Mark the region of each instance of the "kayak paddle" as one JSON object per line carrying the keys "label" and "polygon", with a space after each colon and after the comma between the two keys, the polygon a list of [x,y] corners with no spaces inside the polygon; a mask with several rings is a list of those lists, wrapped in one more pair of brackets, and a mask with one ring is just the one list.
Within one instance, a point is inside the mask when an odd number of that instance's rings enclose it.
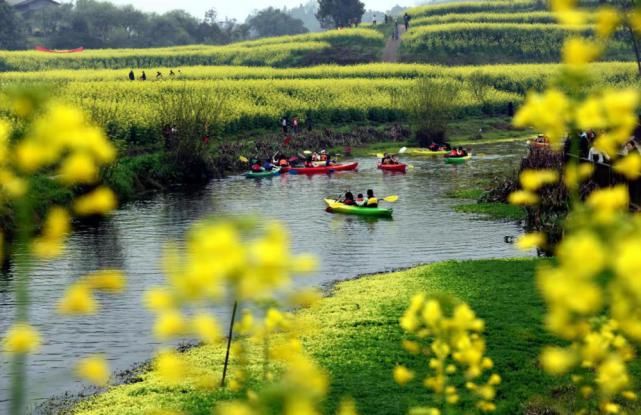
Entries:
{"label": "kayak paddle", "polygon": [[242,162],[247,163],[250,161],[247,158],[241,155],[240,157],[239,155],[239,160]]}
{"label": "kayak paddle", "polygon": [[399,154],[403,154],[407,152],[407,147],[403,147],[399,150]]}
{"label": "kayak paddle", "polygon": [[395,195],[391,195],[391,196],[386,197],[382,199],[378,199],[380,200],[387,201],[385,202],[393,203],[399,200],[399,196]]}

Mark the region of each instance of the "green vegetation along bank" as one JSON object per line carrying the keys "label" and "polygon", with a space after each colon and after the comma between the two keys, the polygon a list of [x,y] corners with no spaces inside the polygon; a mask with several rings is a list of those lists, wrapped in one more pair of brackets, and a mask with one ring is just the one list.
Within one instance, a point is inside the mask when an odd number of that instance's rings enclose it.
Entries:
{"label": "green vegetation along bank", "polygon": [[[568,379],[554,379],[544,374],[538,365],[538,354],[543,346],[555,342],[543,328],[544,305],[537,292],[534,273],[541,260],[516,259],[452,262],[438,263],[413,269],[341,282],[334,287],[332,294],[311,310],[302,310],[301,314],[314,322],[314,328],[305,339],[305,347],[331,375],[331,390],[325,413],[334,413],[342,397],[350,396],[356,401],[359,413],[406,413],[412,406],[428,406],[433,396],[417,382],[405,387],[396,386],[391,376],[395,364],[403,364],[420,372],[425,366],[424,358],[411,356],[400,347],[404,334],[399,326],[399,319],[413,294],[421,292],[440,297],[454,296],[468,303],[486,323],[487,353],[495,362],[495,369],[504,379],[497,396],[497,414],[550,414],[561,405],[571,405]],[[196,414],[208,414],[216,402],[235,397],[231,392],[220,390],[206,393],[189,384],[172,387],[162,386],[152,370],[138,378],[136,383],[120,386],[78,405],[74,412],[79,415],[132,414],[160,407]],[[204,371],[213,374],[221,373],[222,347],[193,348],[185,354]],[[255,355],[249,370],[258,375],[263,368]]]}

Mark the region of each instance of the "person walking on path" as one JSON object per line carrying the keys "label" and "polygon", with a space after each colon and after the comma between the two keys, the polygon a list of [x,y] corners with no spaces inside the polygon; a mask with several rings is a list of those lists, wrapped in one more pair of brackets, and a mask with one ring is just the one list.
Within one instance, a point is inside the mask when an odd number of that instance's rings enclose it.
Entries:
{"label": "person walking on path", "polygon": [[403,17],[404,21],[405,28],[406,32],[409,28],[409,23],[411,19],[411,16],[406,13],[405,13]]}
{"label": "person walking on path", "polygon": [[128,76],[130,81],[134,81],[135,79],[135,75],[133,71],[134,70],[130,70],[129,74]]}
{"label": "person walking on path", "polygon": [[286,135],[288,132],[288,120],[287,116],[284,116],[281,120],[281,125],[283,133],[284,134]]}

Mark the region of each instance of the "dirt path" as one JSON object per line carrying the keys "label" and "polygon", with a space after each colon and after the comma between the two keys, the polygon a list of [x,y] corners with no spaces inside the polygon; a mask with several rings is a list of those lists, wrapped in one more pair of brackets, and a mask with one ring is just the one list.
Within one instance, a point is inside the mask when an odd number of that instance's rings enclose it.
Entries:
{"label": "dirt path", "polygon": [[400,48],[402,36],[405,32],[405,28],[403,24],[399,24],[399,40],[394,40],[390,37],[387,41],[386,45],[383,52],[382,59],[383,62],[391,62],[395,63],[400,61]]}

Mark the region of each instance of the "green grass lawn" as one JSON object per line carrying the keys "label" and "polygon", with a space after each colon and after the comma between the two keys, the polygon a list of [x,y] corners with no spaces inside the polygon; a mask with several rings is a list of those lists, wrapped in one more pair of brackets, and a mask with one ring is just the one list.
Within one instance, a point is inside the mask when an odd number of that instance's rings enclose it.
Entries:
{"label": "green grass lawn", "polygon": [[[555,341],[542,328],[544,308],[535,286],[534,272],[539,260],[529,259],[491,260],[438,263],[405,271],[367,277],[340,283],[334,289],[332,295],[322,300],[314,309],[301,311],[303,316],[316,323],[316,329],[304,339],[306,347],[331,375],[331,390],[324,413],[333,414],[341,398],[348,395],[356,400],[360,414],[404,414],[414,405],[430,405],[431,394],[418,384],[401,387],[394,383],[391,376],[393,367],[398,363],[417,368],[424,367],[424,359],[413,357],[401,349],[400,343],[404,336],[398,321],[413,294],[423,292],[432,295],[451,295],[469,303],[480,317],[486,321],[487,354],[495,361],[495,369],[504,379],[497,396],[498,414],[535,414],[552,413],[534,409],[554,407],[553,398],[562,401],[567,379],[559,382],[543,374],[536,363],[541,346]],[[218,400],[230,398],[231,394],[222,390],[207,393],[198,391],[189,384],[178,387],[162,386],[153,372],[143,375],[138,383],[120,386],[76,407],[78,414],[141,413],[152,408],[177,409],[185,413],[208,414],[213,403]],[[201,347],[185,353],[206,372],[220,374],[221,348]],[[260,363],[255,361],[254,370],[259,371]]]}

